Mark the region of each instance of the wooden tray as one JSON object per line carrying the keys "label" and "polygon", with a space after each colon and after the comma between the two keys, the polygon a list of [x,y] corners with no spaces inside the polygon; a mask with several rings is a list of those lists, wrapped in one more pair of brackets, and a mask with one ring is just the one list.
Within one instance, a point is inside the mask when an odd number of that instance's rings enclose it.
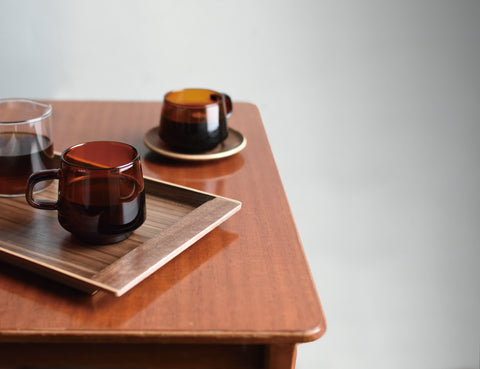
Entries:
{"label": "wooden tray", "polygon": [[[80,243],[58,224],[57,211],[38,210],[29,206],[24,197],[14,198],[0,198],[0,259],[43,275],[86,292],[93,293],[101,288],[120,296],[157,270],[242,208],[240,202],[145,177],[147,216],[146,222],[126,240],[115,244],[98,246]],[[43,199],[56,200],[57,188],[54,184],[36,196]]]}

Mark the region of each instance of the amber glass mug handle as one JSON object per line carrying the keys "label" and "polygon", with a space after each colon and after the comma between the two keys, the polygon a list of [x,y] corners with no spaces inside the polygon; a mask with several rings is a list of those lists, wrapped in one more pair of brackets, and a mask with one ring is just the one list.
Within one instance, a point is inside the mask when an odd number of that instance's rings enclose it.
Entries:
{"label": "amber glass mug handle", "polygon": [[47,210],[58,210],[58,201],[38,200],[34,199],[33,194],[34,186],[39,182],[49,180],[60,179],[60,169],[51,169],[49,170],[43,170],[35,173],[30,176],[28,181],[26,193],[26,199],[29,204],[35,208]]}
{"label": "amber glass mug handle", "polygon": [[229,95],[222,93],[222,94],[224,97],[225,104],[226,110],[226,117],[228,118],[232,113],[233,108],[232,101]]}

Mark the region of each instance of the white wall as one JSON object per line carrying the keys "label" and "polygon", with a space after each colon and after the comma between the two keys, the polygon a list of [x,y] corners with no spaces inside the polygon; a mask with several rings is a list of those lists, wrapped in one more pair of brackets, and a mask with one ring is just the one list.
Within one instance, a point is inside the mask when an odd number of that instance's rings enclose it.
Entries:
{"label": "white wall", "polygon": [[175,1],[48,1],[0,0],[0,97],[22,96],[30,98],[160,100],[168,89],[192,86],[209,87],[229,93],[236,100],[251,101],[259,106],[326,313],[329,327],[326,335],[318,341],[300,346],[297,368],[480,368],[480,216],[479,175],[480,143],[480,1],[322,1],[309,0]]}

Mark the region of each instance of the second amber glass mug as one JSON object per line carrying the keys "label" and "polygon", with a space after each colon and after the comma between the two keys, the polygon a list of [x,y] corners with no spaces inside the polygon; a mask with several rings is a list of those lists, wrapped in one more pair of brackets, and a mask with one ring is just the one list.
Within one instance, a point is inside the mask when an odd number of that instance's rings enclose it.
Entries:
{"label": "second amber glass mug", "polygon": [[232,102],[230,97],[226,94],[207,89],[185,89],[168,92],[165,96],[163,103],[160,121],[159,134],[164,143],[174,151],[185,152],[201,152],[210,150],[226,139],[228,135],[227,118],[232,114]]}

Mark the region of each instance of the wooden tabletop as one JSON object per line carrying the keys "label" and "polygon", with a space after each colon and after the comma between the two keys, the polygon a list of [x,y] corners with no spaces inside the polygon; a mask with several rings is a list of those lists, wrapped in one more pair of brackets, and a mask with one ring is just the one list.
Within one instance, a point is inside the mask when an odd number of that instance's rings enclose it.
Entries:
{"label": "wooden tabletop", "polygon": [[55,151],[61,151],[71,145],[92,140],[115,140],[127,142],[137,147],[142,154],[144,175],[241,201],[242,210],[120,298],[104,291],[90,296],[5,263],[0,263],[0,342],[118,342],[193,343],[297,343],[315,340],[323,334],[326,326],[321,306],[263,126],[258,109],[250,103],[236,103],[229,124],[247,138],[248,144],[242,152],[231,157],[209,162],[183,162],[165,158],[148,150],[143,143],[143,135],[159,121],[161,104],[157,102],[109,102],[53,101]]}

